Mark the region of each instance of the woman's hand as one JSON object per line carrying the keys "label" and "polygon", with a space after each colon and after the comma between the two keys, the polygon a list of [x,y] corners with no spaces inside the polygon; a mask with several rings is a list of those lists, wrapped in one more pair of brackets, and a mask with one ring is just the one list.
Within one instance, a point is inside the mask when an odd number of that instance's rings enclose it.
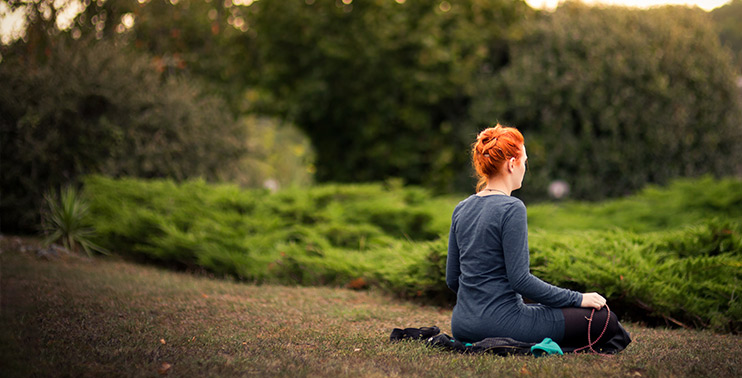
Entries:
{"label": "woman's hand", "polygon": [[582,293],[582,301],[580,307],[589,308],[594,308],[600,310],[606,303],[606,299],[599,294],[594,292],[589,293]]}

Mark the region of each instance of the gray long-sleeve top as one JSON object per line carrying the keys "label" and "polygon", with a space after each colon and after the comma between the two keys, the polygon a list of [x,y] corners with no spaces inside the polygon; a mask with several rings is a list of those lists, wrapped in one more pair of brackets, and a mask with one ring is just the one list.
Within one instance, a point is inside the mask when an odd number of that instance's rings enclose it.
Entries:
{"label": "gray long-sleeve top", "polygon": [[[529,259],[526,209],[522,201],[514,197],[499,195],[480,196],[472,195],[457,205],[453,213],[449,242],[446,275],[447,286],[457,293],[457,302],[452,315],[452,332],[454,337],[465,342],[474,342],[489,337],[508,337],[527,342],[540,342],[547,336],[558,342],[562,340],[564,329],[564,319],[560,307],[579,306],[583,297],[580,293],[551,285],[532,275],[529,270]],[[522,295],[541,304],[524,304]]]}

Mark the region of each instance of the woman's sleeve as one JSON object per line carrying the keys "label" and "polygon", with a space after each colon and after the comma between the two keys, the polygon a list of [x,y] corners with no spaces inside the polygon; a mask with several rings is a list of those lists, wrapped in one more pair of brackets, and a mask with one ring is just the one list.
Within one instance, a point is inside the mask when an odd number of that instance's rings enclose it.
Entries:
{"label": "woman's sleeve", "polygon": [[452,222],[449,235],[446,271],[446,283],[449,288],[456,293],[457,293],[459,285],[460,268],[459,255],[459,250],[455,234],[455,222],[452,216]]}
{"label": "woman's sleeve", "polygon": [[531,300],[553,307],[561,307],[580,306],[582,299],[582,294],[571,290],[561,288],[547,283],[530,274],[526,208],[522,202],[517,201],[504,213],[502,225],[502,233],[503,247],[507,276],[512,288],[521,295]]}

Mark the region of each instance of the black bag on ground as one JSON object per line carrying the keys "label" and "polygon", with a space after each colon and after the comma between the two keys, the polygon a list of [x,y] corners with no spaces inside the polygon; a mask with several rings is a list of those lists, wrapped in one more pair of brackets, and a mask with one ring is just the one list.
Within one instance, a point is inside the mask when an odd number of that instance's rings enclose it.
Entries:
{"label": "black bag on ground", "polygon": [[390,341],[413,340],[417,340],[424,341],[426,345],[431,346],[440,347],[447,350],[456,351],[460,353],[490,353],[502,356],[513,355],[527,355],[531,354],[531,347],[536,344],[522,342],[509,338],[487,338],[475,343],[461,343],[450,336],[446,334],[440,334],[440,329],[434,325],[433,327],[394,329],[390,336]]}
{"label": "black bag on ground", "polygon": [[[437,326],[417,328],[394,328],[390,336],[390,341],[413,340],[423,341],[426,345],[440,347],[444,349],[461,353],[492,353],[500,356],[515,355],[531,355],[531,347],[537,344],[524,342],[505,337],[497,337],[487,338],[475,343],[463,343],[446,334],[442,334]],[[594,346],[595,351],[606,354],[615,354],[625,349],[631,341],[630,335],[619,322],[619,331],[610,339],[606,341],[601,341]],[[571,353],[580,348],[560,347],[564,353]],[[591,352],[583,347],[583,352]]]}

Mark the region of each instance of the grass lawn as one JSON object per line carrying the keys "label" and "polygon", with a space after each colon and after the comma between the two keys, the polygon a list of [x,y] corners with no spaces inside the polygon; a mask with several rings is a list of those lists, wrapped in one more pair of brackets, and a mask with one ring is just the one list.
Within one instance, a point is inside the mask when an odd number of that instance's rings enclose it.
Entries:
{"label": "grass lawn", "polygon": [[89,259],[72,256],[42,260],[32,251],[23,251],[22,245],[35,241],[0,236],[0,375],[4,377],[27,376],[302,376],[580,376],[615,377],[689,376],[742,377],[742,336],[691,330],[650,329],[637,324],[625,324],[635,342],[617,356],[572,355],[541,358],[458,354],[427,348],[418,342],[388,343],[392,328],[438,325],[443,332],[450,334],[450,310],[400,301],[374,291],[354,291],[340,288],[257,285],[133,264],[114,258]]}

